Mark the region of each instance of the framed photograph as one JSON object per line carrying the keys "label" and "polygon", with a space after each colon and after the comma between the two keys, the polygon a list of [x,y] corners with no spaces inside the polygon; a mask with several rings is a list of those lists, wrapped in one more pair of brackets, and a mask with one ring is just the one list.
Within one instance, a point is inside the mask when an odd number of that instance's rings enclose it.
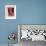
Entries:
{"label": "framed photograph", "polygon": [[16,5],[5,5],[5,19],[16,19]]}

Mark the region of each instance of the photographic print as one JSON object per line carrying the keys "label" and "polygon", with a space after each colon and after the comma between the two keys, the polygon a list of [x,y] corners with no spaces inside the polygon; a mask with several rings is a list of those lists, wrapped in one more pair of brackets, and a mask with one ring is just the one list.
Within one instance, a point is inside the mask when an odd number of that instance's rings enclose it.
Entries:
{"label": "photographic print", "polygon": [[16,5],[5,5],[5,19],[16,19]]}
{"label": "photographic print", "polygon": [[14,16],[14,8],[10,7],[8,9],[8,16]]}

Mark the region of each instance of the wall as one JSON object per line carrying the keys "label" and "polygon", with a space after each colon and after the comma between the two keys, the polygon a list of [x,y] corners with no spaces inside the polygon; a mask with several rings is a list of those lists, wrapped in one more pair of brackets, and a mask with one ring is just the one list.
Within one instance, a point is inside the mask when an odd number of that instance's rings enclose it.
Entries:
{"label": "wall", "polygon": [[[13,31],[11,32],[16,32],[16,35],[18,31],[17,30],[17,24],[46,24],[46,0],[13,0],[15,1],[11,0],[0,0],[0,44],[4,44],[9,42],[8,41],[7,37],[9,33],[9,32]],[[5,9],[4,6],[8,4],[15,4],[16,6],[16,12],[17,16],[16,14],[16,20],[5,20],[4,15],[5,17],[5,11],[4,13]],[[17,39],[16,42],[17,44]]]}

